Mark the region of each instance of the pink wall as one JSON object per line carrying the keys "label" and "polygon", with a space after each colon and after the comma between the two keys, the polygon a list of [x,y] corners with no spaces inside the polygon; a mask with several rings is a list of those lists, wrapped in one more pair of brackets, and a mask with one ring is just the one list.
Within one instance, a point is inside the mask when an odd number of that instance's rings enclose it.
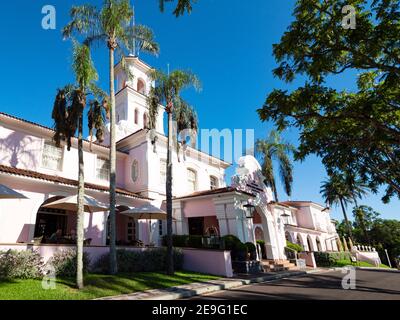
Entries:
{"label": "pink wall", "polygon": [[199,217],[216,216],[215,207],[213,202],[212,199],[200,199],[196,200],[192,198],[189,202],[184,202],[183,207],[184,216],[187,218],[194,217]]}
{"label": "pink wall", "polygon": [[[230,252],[228,251],[207,250],[195,249],[186,249],[182,249],[184,256],[184,270],[199,272],[228,277],[233,277]],[[35,246],[19,244],[13,245],[0,245],[0,251],[6,251],[10,249],[21,251],[29,249],[37,250],[43,258],[44,262],[47,262],[55,252],[63,250],[73,249],[74,246],[66,246],[45,245]],[[101,256],[109,252],[109,247],[105,246],[85,246],[84,251],[90,255],[91,264],[95,263]],[[118,249],[124,249],[132,251],[137,251],[152,250],[151,248],[125,247],[118,247]]]}
{"label": "pink wall", "polygon": [[[29,125],[4,117],[4,123],[0,116],[0,164],[8,166],[40,172],[46,174],[54,175],[76,180],[78,172],[77,166],[78,162],[78,153],[76,147],[76,141],[74,140],[71,150],[67,151],[66,147],[63,147],[63,154],[62,169],[58,171],[42,167],[41,163],[44,141],[51,141],[53,133],[42,128]],[[108,181],[99,180],[96,175],[96,170],[97,156],[103,158],[108,158],[109,153],[107,149],[93,145],[91,152],[87,143],[84,143],[85,182],[103,185],[108,185]],[[117,186],[125,188],[125,156],[119,152],[117,154]]]}
{"label": "pink wall", "polygon": [[205,273],[227,277],[233,277],[232,265],[231,260],[230,251],[208,250],[195,249],[183,248],[184,258],[184,269],[186,270]]}
{"label": "pink wall", "polygon": [[299,227],[310,228],[314,228],[313,220],[312,217],[310,209],[310,207],[298,207],[299,210],[297,211],[296,216],[297,223]]}
{"label": "pink wall", "polygon": [[317,266],[313,252],[303,252],[298,254],[301,259],[305,259],[306,263],[306,266],[314,268],[317,268]]}

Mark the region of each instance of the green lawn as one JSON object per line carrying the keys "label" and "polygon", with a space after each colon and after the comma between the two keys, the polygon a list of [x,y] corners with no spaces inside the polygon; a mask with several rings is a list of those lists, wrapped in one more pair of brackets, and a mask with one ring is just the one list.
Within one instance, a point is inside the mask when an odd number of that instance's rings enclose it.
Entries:
{"label": "green lawn", "polygon": [[150,289],[163,288],[187,284],[195,282],[202,282],[219,278],[219,277],[195,273],[185,272],[176,272],[174,276],[170,276],[160,273],[148,273],[120,274],[116,276],[94,274],[90,274],[85,277],[85,288],[80,291],[74,288],[74,280],[68,279],[58,279],[56,283],[56,289],[52,290],[48,290],[42,289],[42,280],[0,280],[0,300],[82,300],[131,293]]}
{"label": "green lawn", "polygon": [[[357,264],[351,264],[353,263],[349,260],[338,260],[334,266],[335,267],[342,267],[350,265],[351,267],[351,265],[363,267],[375,267],[375,266],[366,262],[357,262]],[[387,265],[381,264],[380,267],[383,268],[389,268]]]}

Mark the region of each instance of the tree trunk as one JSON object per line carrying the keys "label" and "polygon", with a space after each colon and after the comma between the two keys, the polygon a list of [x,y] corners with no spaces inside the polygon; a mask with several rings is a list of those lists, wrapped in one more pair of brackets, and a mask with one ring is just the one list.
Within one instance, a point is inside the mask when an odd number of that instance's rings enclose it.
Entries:
{"label": "tree trunk", "polygon": [[351,226],[348,219],[344,205],[343,200],[344,199],[340,198],[340,202],[341,206],[345,221],[349,234],[349,236],[351,239],[354,244],[353,238]]}
{"label": "tree trunk", "polygon": [[84,285],[83,282],[83,252],[84,230],[84,192],[85,194],[84,185],[84,171],[83,148],[83,119],[82,110],[79,117],[78,132],[78,156],[79,160],[78,179],[78,195],[77,200],[78,204],[77,219],[77,268],[76,281],[78,289],[82,289]]}
{"label": "tree trunk", "polygon": [[172,163],[173,137],[172,130],[173,132],[172,115],[171,109],[168,113],[168,139],[167,162],[166,190],[166,198],[167,220],[167,275],[174,275],[173,247],[172,236]]}
{"label": "tree trunk", "polygon": [[115,49],[112,44],[109,47],[109,69],[110,81],[109,85],[110,89],[110,191],[110,211],[109,215],[110,221],[110,274],[116,274],[118,271],[117,265],[116,242],[116,182],[116,131],[115,124],[116,120],[115,99],[114,76],[114,51]]}
{"label": "tree trunk", "polygon": [[279,202],[277,190],[275,181],[273,181],[272,186],[273,191],[275,200],[277,202]]}

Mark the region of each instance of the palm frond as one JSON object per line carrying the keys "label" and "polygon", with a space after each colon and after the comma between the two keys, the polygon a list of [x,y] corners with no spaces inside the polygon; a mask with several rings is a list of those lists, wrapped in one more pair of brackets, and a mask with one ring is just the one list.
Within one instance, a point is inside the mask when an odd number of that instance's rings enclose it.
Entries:
{"label": "palm frond", "polygon": [[[173,13],[177,18],[185,13],[185,11],[189,14],[191,13],[192,9],[192,3],[194,3],[197,1],[195,0],[178,0],[178,2]],[[165,8],[165,3],[168,2],[172,2],[175,0],[159,0],[159,7],[161,12],[164,12]]]}
{"label": "palm frond", "polygon": [[70,11],[71,21],[64,27],[62,32],[65,39],[70,38],[75,34],[79,35],[83,35],[94,37],[99,34],[102,34],[101,29],[100,20],[100,16],[98,11],[96,7],[91,5],[83,5],[79,6],[73,6]]}
{"label": "palm frond", "polygon": [[82,45],[77,42],[74,39],[73,44],[73,68],[77,82],[81,88],[85,88],[92,82],[98,80],[98,75],[93,62],[91,58],[90,48],[86,45]]}
{"label": "palm frond", "polygon": [[119,37],[123,43],[126,48],[136,56],[138,56],[140,52],[144,52],[156,55],[158,55],[160,50],[159,45],[156,41],[152,30],[146,26],[142,25],[137,25],[133,26],[127,26],[124,31]]}

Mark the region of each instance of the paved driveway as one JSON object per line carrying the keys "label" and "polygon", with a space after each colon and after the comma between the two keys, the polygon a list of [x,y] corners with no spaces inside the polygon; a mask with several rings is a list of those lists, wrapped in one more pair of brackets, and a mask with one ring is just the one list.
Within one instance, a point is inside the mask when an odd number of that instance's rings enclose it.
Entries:
{"label": "paved driveway", "polygon": [[356,289],[343,290],[342,285],[342,280],[345,275],[338,271],[311,274],[299,277],[283,279],[277,281],[244,286],[231,290],[223,291],[209,295],[191,298],[191,300],[230,300],[234,299],[261,300],[303,299],[310,300],[320,300],[324,299],[335,300],[361,300],[370,299],[389,300],[393,299],[400,300],[400,272],[395,272],[372,270],[356,270]]}

